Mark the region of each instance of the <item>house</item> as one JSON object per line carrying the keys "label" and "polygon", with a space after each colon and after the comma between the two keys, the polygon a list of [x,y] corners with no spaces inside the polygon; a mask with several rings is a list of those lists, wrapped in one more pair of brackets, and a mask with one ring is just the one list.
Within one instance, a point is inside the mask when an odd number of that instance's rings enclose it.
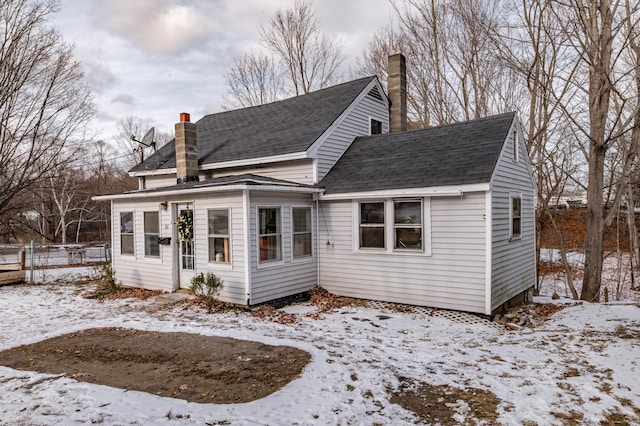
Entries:
{"label": "house", "polygon": [[112,202],[113,265],[117,279],[127,285],[172,291],[189,286],[191,278],[199,272],[213,272],[225,281],[219,299],[249,306],[304,291],[319,285],[338,295],[467,311],[489,315],[511,300],[525,295],[535,282],[534,205],[535,186],[520,126],[513,112],[472,121],[406,132],[406,84],[404,56],[398,54],[389,58],[389,97],[376,77],[367,77],[267,105],[208,115],[193,123],[185,112],[175,129],[175,139],[129,171],[141,182],[137,190],[94,198]]}

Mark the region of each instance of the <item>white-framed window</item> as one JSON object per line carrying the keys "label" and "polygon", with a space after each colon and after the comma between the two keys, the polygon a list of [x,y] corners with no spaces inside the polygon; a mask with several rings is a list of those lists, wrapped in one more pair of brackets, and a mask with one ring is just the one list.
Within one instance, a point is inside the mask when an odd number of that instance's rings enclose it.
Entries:
{"label": "white-framed window", "polygon": [[144,229],[145,251],[145,257],[160,257],[159,238],[159,214],[156,210],[152,212],[144,212],[143,216],[144,218]]}
{"label": "white-framed window", "polygon": [[383,249],[386,247],[385,240],[385,201],[377,201],[373,202],[359,202],[359,247],[366,249]]}
{"label": "white-framed window", "polygon": [[259,262],[269,262],[282,260],[282,236],[281,211],[281,207],[258,207],[258,231],[259,253]]}
{"label": "white-framed window", "polygon": [[134,255],[134,215],[132,211],[126,212],[120,212],[120,242],[121,254]]}
{"label": "white-framed window", "polygon": [[522,213],[522,198],[521,194],[510,194],[510,239],[515,239],[520,238],[521,234],[522,226],[522,221],[521,217]]}
{"label": "white-framed window", "polygon": [[208,223],[208,238],[209,262],[230,263],[231,259],[230,240],[230,218],[229,209],[213,209],[207,211]]}
{"label": "white-framed window", "polygon": [[512,142],[513,140],[513,147],[512,145],[513,151],[513,161],[518,163],[519,159],[518,133],[515,129],[513,132]]}
{"label": "white-framed window", "polygon": [[421,200],[393,200],[394,216],[394,249],[401,250],[414,250],[423,251],[423,209]]}
{"label": "white-framed window", "polygon": [[312,256],[312,211],[311,207],[292,207],[292,230],[293,252],[293,258],[299,258]]}
{"label": "white-framed window", "polygon": [[373,118],[370,118],[370,135],[382,134],[382,122]]}

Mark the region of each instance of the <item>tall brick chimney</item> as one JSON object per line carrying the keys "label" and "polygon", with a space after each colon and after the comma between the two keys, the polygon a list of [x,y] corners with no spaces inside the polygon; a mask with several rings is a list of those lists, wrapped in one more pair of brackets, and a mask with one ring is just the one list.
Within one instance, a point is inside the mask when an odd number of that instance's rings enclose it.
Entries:
{"label": "tall brick chimney", "polygon": [[407,95],[406,86],[406,59],[402,53],[394,53],[388,57],[388,92],[390,100],[390,133],[402,132],[407,130],[407,103],[406,99]]}
{"label": "tall brick chimney", "polygon": [[198,162],[197,141],[196,124],[190,122],[190,113],[180,113],[180,122],[175,124],[175,140],[176,158],[177,180],[177,184],[193,181],[198,181]]}

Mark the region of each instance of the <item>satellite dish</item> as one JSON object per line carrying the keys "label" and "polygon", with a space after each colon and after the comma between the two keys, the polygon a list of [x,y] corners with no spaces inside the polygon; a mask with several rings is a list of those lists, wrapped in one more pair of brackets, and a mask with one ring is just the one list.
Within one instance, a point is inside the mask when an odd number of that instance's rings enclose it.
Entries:
{"label": "satellite dish", "polygon": [[155,146],[154,138],[155,134],[155,128],[151,127],[146,133],[140,143],[145,146],[153,146],[155,150]]}
{"label": "satellite dish", "polygon": [[[135,135],[131,135],[131,140],[132,140],[145,147],[153,147],[155,152],[156,148],[156,144],[154,141],[155,132],[155,128],[151,127],[145,134],[141,141],[137,139],[136,139]],[[139,150],[140,148],[136,149],[134,152]]]}

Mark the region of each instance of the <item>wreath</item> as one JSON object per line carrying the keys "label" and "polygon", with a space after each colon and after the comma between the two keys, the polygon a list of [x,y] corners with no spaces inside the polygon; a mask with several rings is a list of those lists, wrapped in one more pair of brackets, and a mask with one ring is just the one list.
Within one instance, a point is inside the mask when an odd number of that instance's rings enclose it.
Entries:
{"label": "wreath", "polygon": [[176,222],[180,239],[188,241],[192,240],[193,236],[193,213],[191,210],[187,210],[180,213]]}

